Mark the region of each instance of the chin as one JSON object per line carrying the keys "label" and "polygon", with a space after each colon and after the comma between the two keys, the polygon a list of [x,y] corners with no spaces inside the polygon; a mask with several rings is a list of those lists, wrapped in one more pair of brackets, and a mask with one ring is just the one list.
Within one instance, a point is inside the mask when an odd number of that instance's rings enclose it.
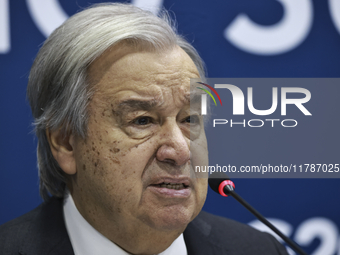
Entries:
{"label": "chin", "polygon": [[149,218],[149,225],[153,228],[162,231],[174,231],[183,232],[189,223],[197,216],[198,212],[185,208],[178,206],[171,206],[171,207],[158,210],[156,213]]}

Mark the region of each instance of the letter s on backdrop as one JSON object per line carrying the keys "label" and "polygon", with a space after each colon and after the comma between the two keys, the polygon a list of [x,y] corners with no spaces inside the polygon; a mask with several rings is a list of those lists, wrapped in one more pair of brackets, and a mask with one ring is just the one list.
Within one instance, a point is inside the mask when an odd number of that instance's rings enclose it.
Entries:
{"label": "letter s on backdrop", "polygon": [[277,0],[283,5],[284,11],[283,18],[276,24],[269,26],[263,26],[253,22],[246,14],[239,14],[229,26],[225,29],[224,34],[225,38],[238,48],[249,53],[261,55],[274,55],[287,52],[295,48],[304,41],[311,29],[313,20],[313,6],[311,0]]}

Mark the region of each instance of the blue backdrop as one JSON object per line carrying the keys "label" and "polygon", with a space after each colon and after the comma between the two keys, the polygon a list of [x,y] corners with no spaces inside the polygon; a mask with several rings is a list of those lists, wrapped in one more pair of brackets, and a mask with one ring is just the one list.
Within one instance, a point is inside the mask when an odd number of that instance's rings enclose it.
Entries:
{"label": "blue backdrop", "polygon": [[[140,6],[149,6],[154,13],[162,6],[171,11],[178,23],[178,29],[196,48],[206,62],[209,77],[340,77],[340,0],[245,0],[231,1],[212,0],[208,1],[198,0],[134,0],[134,4]],[[76,0],[72,1],[60,0],[0,0],[0,83],[1,87],[0,100],[1,137],[0,150],[0,205],[0,224],[21,215],[37,206],[41,201],[38,192],[38,180],[36,162],[36,142],[31,125],[32,119],[29,107],[25,97],[27,80],[30,68],[39,48],[48,34],[66,18],[81,8],[100,1]],[[237,192],[267,217],[276,222],[284,232],[295,240],[308,252],[312,254],[329,255],[340,254],[340,205],[339,201],[340,187],[340,179],[236,179]],[[256,226],[260,228],[252,215],[230,197],[226,199],[209,191],[204,210]],[[339,138],[321,129],[310,134],[314,136],[332,140]],[[224,148],[216,144],[209,144],[209,154],[213,155]],[[340,151],[338,146],[329,147],[325,145],[322,151],[326,154]],[[228,148],[231,153],[225,157],[239,158],[248,156]],[[335,125],[331,122],[324,122],[325,127]],[[244,148],[252,140],[242,141]],[[336,114],[332,119],[338,119]],[[307,149],[303,154],[309,154]],[[309,150],[314,151],[312,145]]]}

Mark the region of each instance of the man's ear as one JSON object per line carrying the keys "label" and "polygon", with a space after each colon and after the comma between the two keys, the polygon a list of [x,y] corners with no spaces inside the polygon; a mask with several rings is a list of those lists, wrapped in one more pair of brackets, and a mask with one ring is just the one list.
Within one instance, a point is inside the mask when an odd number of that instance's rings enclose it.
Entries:
{"label": "man's ear", "polygon": [[76,163],[74,150],[75,148],[75,138],[73,134],[65,136],[60,130],[60,129],[53,131],[52,131],[48,129],[46,130],[46,134],[50,147],[51,151],[55,159],[58,163],[62,170],[67,174],[72,175],[76,173]]}

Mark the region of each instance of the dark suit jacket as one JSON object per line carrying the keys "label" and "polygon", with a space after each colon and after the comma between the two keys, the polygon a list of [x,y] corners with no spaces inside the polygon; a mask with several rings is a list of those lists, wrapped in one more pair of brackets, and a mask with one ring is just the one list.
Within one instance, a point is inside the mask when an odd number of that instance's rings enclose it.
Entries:
{"label": "dark suit jacket", "polygon": [[[73,249],[68,236],[63,217],[62,199],[51,198],[48,202],[44,203],[32,211],[24,215],[5,224],[0,227],[0,255],[73,255]],[[257,231],[248,226],[225,218],[214,216],[205,212],[201,212],[188,226],[184,233],[184,237],[189,255],[271,255],[282,254],[287,255],[285,249],[271,235]]]}

